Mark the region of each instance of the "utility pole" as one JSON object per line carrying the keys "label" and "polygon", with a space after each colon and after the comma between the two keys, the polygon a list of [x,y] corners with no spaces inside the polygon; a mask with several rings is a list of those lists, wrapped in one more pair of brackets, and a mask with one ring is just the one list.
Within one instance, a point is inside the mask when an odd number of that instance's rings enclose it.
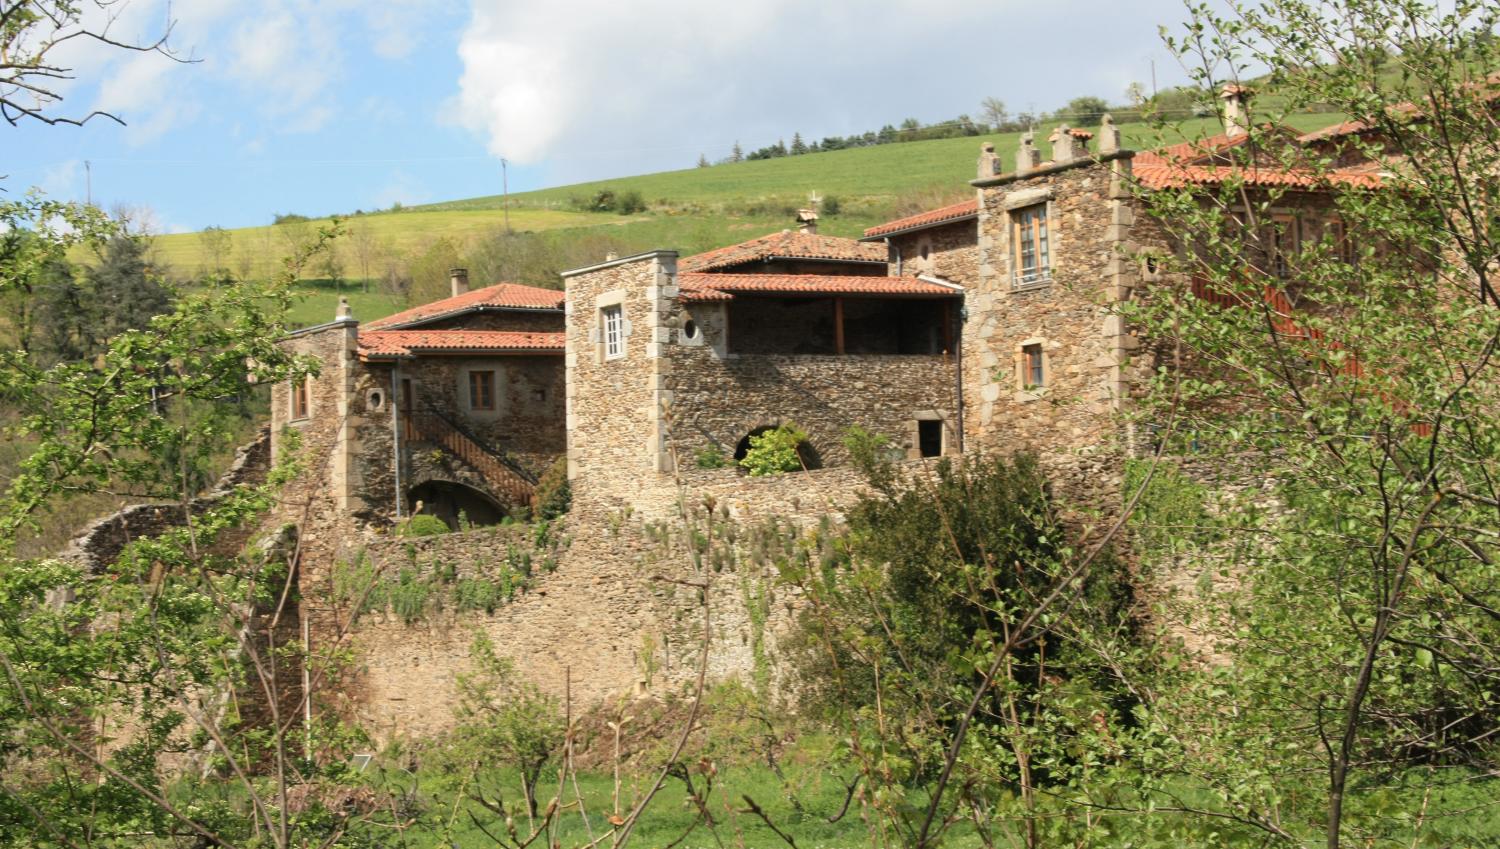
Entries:
{"label": "utility pole", "polygon": [[1155,62],[1154,57],[1150,57],[1152,89],[1152,96],[1154,100],[1158,93],[1157,86],[1157,82]]}
{"label": "utility pole", "polygon": [[508,205],[508,181],[507,160],[501,157],[502,169],[503,204],[505,228],[508,235],[512,232],[510,223]]}
{"label": "utility pole", "polygon": [[85,160],[86,182],[86,203],[88,206],[92,206],[91,188],[91,163],[89,160]]}

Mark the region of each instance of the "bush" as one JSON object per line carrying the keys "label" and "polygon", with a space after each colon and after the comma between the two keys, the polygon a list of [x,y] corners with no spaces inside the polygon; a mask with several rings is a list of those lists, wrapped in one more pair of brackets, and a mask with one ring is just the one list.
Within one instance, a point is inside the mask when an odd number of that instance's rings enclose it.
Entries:
{"label": "bush", "polygon": [[739,464],[753,476],[771,475],[801,470],[805,467],[799,449],[807,439],[807,434],[793,423],[789,422],[749,437],[749,448]]}
{"label": "bush", "polygon": [[554,519],[568,512],[571,505],[571,492],[568,476],[567,458],[564,456],[557,459],[540,478],[536,488],[536,517],[544,521]]}
{"label": "bush", "polygon": [[423,537],[449,533],[450,529],[444,521],[436,516],[428,514],[416,514],[401,522],[396,527],[396,535],[403,537]]}
{"label": "bush", "polygon": [[821,210],[822,214],[830,217],[839,215],[842,208],[842,204],[840,198],[831,195],[823,199],[821,206]]}
{"label": "bush", "polygon": [[729,466],[729,460],[724,454],[722,450],[716,446],[711,446],[699,450],[695,456],[696,466],[701,469],[721,469]]}
{"label": "bush", "polygon": [[647,206],[641,193],[636,190],[628,190],[619,195],[614,209],[622,216],[646,211]]}

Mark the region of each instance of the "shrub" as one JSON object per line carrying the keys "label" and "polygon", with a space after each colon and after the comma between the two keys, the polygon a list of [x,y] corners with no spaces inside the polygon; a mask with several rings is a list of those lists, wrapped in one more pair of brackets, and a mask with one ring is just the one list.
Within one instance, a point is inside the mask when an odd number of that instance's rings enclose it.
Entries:
{"label": "shrub", "polygon": [[627,215],[646,211],[647,207],[642,194],[637,190],[628,190],[619,195],[616,202],[615,211],[622,215]]}
{"label": "shrub", "polygon": [[535,491],[537,518],[545,521],[554,519],[568,512],[571,505],[571,495],[566,457],[559,457],[540,478]]}
{"label": "shrub", "polygon": [[396,527],[396,535],[403,537],[423,537],[449,533],[450,529],[444,521],[436,516],[429,514],[416,514],[401,522]]}
{"label": "shrub", "polygon": [[739,464],[753,476],[771,475],[800,470],[805,467],[799,449],[807,439],[807,434],[793,423],[789,422],[749,437],[749,447]]}
{"label": "shrub", "polygon": [[840,198],[831,195],[823,199],[821,206],[822,214],[832,217],[840,214],[842,207]]}
{"label": "shrub", "polygon": [[729,466],[729,460],[718,446],[710,446],[698,451],[695,457],[696,466],[701,469],[720,469]]}

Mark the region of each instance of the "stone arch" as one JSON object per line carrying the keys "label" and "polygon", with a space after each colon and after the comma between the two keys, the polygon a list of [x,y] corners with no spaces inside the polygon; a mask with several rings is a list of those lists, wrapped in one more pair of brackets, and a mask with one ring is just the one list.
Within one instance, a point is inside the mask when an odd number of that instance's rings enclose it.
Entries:
{"label": "stone arch", "polygon": [[492,496],[482,490],[461,482],[436,478],[430,478],[413,486],[408,493],[408,503],[412,505],[414,512],[438,516],[453,530],[460,530],[460,515],[472,526],[485,526],[499,524],[507,515],[507,508]]}
{"label": "stone arch", "polygon": [[[750,438],[778,428],[783,423],[779,422],[772,424],[762,424],[748,428],[736,443],[733,459],[736,464],[745,457],[750,445]],[[822,468],[823,463],[821,454],[809,435],[798,447],[798,453],[805,468],[809,470]]]}

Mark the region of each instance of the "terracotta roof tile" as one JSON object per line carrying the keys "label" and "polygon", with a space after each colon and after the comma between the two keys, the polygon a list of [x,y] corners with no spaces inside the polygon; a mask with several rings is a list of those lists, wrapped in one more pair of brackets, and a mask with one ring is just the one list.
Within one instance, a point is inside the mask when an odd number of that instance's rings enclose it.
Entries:
{"label": "terracotta roof tile", "polygon": [[978,214],[978,200],[969,200],[939,208],[919,213],[869,228],[864,233],[864,238],[869,239],[887,236],[894,233],[920,229],[967,218]]}
{"label": "terracotta roof tile", "polygon": [[404,357],[425,353],[437,354],[467,352],[488,353],[561,353],[564,349],[564,332],[479,331],[471,330],[377,330],[360,332],[358,339],[360,360]]}
{"label": "terracotta roof tile", "polygon": [[1230,179],[1243,179],[1246,185],[1260,187],[1317,188],[1340,186],[1359,188],[1379,188],[1383,182],[1380,174],[1361,168],[1342,169],[1328,172],[1266,168],[1238,168],[1196,165],[1177,165],[1148,161],[1133,168],[1133,175],[1142,186],[1152,189],[1180,188],[1192,185],[1218,185]]}
{"label": "terracotta roof tile", "polygon": [[820,260],[869,263],[885,263],[887,258],[884,248],[865,244],[852,239],[791,231],[782,232],[679,259],[678,270],[685,272],[703,272],[729,268],[746,263],[761,262],[775,258]]}
{"label": "terracotta roof tile", "polygon": [[732,300],[736,293],[804,295],[841,295],[889,297],[961,297],[962,290],[913,277],[878,277],[874,276],[683,273],[678,276],[682,301],[693,302]]}
{"label": "terracotta roof tile", "polygon": [[511,283],[501,283],[452,297],[428,303],[364,324],[369,329],[394,328],[413,325],[453,315],[490,308],[530,310],[562,310],[565,295],[562,291]]}

